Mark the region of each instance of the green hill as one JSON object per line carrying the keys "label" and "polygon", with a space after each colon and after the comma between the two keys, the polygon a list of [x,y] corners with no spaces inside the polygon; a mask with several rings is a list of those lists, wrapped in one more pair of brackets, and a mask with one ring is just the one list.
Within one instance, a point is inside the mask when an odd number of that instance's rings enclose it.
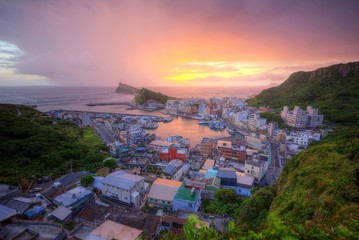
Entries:
{"label": "green hill", "polygon": [[24,106],[5,104],[0,104],[0,181],[13,181],[17,178],[28,178],[33,175],[40,176],[48,175],[57,176],[69,172],[70,168],[70,160],[74,170],[94,170],[101,167],[103,159],[107,157],[107,147],[105,146],[92,128],[80,128],[76,125],[66,121],[57,120],[49,117],[45,114],[31,108]]}
{"label": "green hill", "polygon": [[143,88],[139,90],[136,95],[135,98],[136,103],[143,105],[146,101],[150,100],[154,100],[160,103],[166,104],[167,100],[174,99],[174,98],[158,92],[155,92],[145,88]]}
{"label": "green hill", "polygon": [[256,106],[268,106],[279,109],[286,105],[292,107],[297,105],[303,108],[309,105],[318,108],[320,112],[324,114],[326,119],[337,123],[350,124],[359,122],[359,61],[345,64],[339,64],[318,69],[314,71],[306,72],[297,72],[290,75],[288,79],[279,86],[267,89],[263,91],[254,98],[248,100],[249,105]]}

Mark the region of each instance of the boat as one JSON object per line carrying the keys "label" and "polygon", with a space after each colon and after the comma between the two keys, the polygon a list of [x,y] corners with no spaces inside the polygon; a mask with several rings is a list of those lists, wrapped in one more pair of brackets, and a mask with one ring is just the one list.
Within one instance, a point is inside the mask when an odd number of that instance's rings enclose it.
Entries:
{"label": "boat", "polygon": [[163,122],[169,122],[173,120],[173,117],[172,116],[168,116],[164,118],[163,117]]}
{"label": "boat", "polygon": [[197,124],[202,125],[210,124],[209,123],[209,121],[198,121]]}

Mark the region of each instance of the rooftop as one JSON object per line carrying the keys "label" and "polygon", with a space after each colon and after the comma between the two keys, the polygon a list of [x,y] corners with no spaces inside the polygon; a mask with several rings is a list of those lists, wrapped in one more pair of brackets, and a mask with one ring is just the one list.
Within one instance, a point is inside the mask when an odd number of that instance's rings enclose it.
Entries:
{"label": "rooftop", "polygon": [[70,209],[63,206],[59,206],[58,208],[53,211],[53,212],[49,214],[52,216],[53,216],[58,219],[62,221],[66,219],[71,213],[72,215],[72,211]]}
{"label": "rooftop", "polygon": [[0,222],[4,221],[16,215],[16,211],[13,209],[7,207],[7,206],[0,204]]}
{"label": "rooftop", "polygon": [[134,165],[146,165],[150,162],[150,158],[148,157],[131,157],[127,163],[127,164]]}
{"label": "rooftop", "polygon": [[140,176],[132,174],[122,171],[117,171],[106,176],[103,181],[102,183],[105,184],[118,187],[126,190],[130,190],[134,187],[136,183],[141,181],[145,179],[144,178]]}
{"label": "rooftop", "polygon": [[166,174],[171,175],[175,174],[182,166],[183,164],[184,163],[180,160],[174,159],[176,160],[171,160],[168,165],[164,170],[163,172]]}
{"label": "rooftop", "polygon": [[3,204],[7,207],[12,209],[20,215],[22,215],[30,208],[32,204],[20,201],[14,199],[10,199],[3,202]]}
{"label": "rooftop", "polygon": [[199,193],[199,191],[197,190],[195,190],[193,196],[192,193],[192,189],[188,188],[179,188],[175,196],[175,199],[179,200],[183,200],[195,202],[197,200]]}
{"label": "rooftop", "polygon": [[175,195],[178,189],[181,187],[182,183],[178,181],[164,179],[158,178],[153,183],[149,192],[148,197],[151,198],[159,199],[169,201],[173,201]]}
{"label": "rooftop", "polygon": [[232,148],[232,142],[228,141],[218,140],[217,145],[217,147],[230,148]]}
{"label": "rooftop", "polygon": [[78,186],[56,197],[54,200],[55,201],[63,206],[68,207],[80,200],[90,195],[92,195],[92,192],[89,190],[81,186]]}
{"label": "rooftop", "polygon": [[209,169],[213,169],[213,168],[215,164],[215,160],[211,159],[207,159],[204,164],[202,168],[202,169],[206,170]]}
{"label": "rooftop", "polygon": [[245,163],[246,165],[250,165],[258,167],[262,167],[264,164],[264,162],[260,160],[256,161],[257,160],[246,160]]}
{"label": "rooftop", "polygon": [[233,168],[225,168],[221,167],[223,168],[219,168],[217,175],[218,178],[230,178],[237,179],[236,172],[237,171]]}
{"label": "rooftop", "polygon": [[237,174],[237,184],[242,186],[251,187],[253,186],[254,181],[254,177],[251,176],[244,173],[239,172],[235,173]]}
{"label": "rooftop", "polygon": [[108,220],[102,224],[91,232],[91,234],[84,239],[87,240],[109,240],[113,239],[130,240],[134,240],[142,234],[142,231],[135,228],[130,227],[110,220]]}

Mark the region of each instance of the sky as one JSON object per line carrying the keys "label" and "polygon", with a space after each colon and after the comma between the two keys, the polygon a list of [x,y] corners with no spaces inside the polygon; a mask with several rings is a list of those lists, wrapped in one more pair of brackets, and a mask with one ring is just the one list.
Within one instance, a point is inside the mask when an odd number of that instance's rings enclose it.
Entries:
{"label": "sky", "polygon": [[116,86],[120,81],[137,87],[150,86],[179,86],[183,87],[220,86],[275,86],[280,84],[292,73],[299,70],[308,71],[338,63],[359,61],[359,0],[303,0],[299,1],[279,0],[207,0],[203,1],[183,0],[34,0],[0,0],[0,86],[56,85],[85,86]]}

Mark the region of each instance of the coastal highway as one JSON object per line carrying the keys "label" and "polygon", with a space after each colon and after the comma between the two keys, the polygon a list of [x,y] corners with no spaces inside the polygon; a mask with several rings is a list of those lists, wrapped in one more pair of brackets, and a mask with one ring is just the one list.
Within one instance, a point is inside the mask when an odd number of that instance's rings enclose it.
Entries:
{"label": "coastal highway", "polygon": [[106,144],[111,144],[115,142],[116,142],[116,140],[113,136],[109,131],[108,129],[97,123],[92,122],[91,125],[94,129],[95,128],[100,135],[104,142],[105,140]]}
{"label": "coastal highway", "polygon": [[266,185],[274,185],[281,172],[282,168],[278,155],[277,145],[278,147],[277,141],[271,140],[269,142],[271,150],[271,162],[269,166],[265,177],[263,180],[263,184]]}

